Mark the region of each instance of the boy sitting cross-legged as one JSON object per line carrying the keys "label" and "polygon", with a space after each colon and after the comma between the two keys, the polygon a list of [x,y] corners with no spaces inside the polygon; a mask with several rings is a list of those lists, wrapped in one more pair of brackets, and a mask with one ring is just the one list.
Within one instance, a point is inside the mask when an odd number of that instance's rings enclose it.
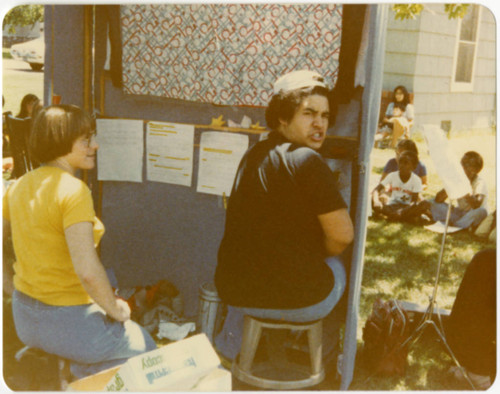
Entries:
{"label": "boy sitting cross-legged", "polygon": [[430,213],[429,211],[430,203],[420,198],[420,194],[422,190],[422,184],[421,180],[413,171],[416,167],[418,163],[418,157],[413,151],[403,151],[398,159],[399,170],[389,173],[372,192],[372,203],[374,212],[382,215],[391,220],[399,221],[430,222]]}
{"label": "boy sitting cross-legged", "polygon": [[[475,229],[486,217],[488,213],[488,205],[487,201],[488,189],[486,182],[478,175],[483,167],[483,159],[481,155],[474,151],[468,151],[463,156],[461,160],[461,164],[470,183],[471,188],[471,192],[465,196],[457,199],[457,203],[458,207],[452,206],[449,221],[450,225],[464,229],[468,228]],[[449,204],[445,203],[448,196],[444,188],[437,193],[435,198],[432,202],[431,211],[434,220],[445,222]]]}

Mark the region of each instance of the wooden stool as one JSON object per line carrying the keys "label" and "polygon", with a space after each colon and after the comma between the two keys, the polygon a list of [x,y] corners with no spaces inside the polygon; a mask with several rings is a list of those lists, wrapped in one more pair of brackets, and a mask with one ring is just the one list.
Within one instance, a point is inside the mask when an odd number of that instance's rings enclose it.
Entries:
{"label": "wooden stool", "polygon": [[[251,316],[245,315],[244,322],[242,343],[239,357],[233,364],[232,372],[235,377],[243,382],[260,388],[281,390],[298,389],[313,386],[320,383],[324,378],[324,369],[322,363],[322,320],[305,323],[293,323],[259,319]],[[285,368],[296,374],[302,375],[301,379],[283,380],[259,376],[259,371],[253,365],[255,354],[260,341],[262,330],[263,328],[274,329],[284,329],[300,331],[307,331],[310,360],[310,368],[304,368],[299,365],[291,363],[285,363]]]}

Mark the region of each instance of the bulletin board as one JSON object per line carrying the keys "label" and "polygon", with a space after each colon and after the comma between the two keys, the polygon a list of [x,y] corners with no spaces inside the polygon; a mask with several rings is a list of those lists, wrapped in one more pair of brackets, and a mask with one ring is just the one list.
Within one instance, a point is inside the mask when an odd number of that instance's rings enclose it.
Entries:
{"label": "bulletin board", "polygon": [[[100,185],[97,208],[106,226],[106,234],[101,243],[101,258],[106,266],[112,268],[121,287],[152,284],[161,279],[169,280],[180,290],[183,298],[186,316],[196,316],[199,286],[208,281],[212,281],[217,260],[217,252],[224,229],[225,206],[234,177],[239,160],[250,144],[254,144],[260,137],[261,131],[175,123],[122,118],[98,119],[98,143],[100,138],[102,158],[110,153],[103,142],[103,123],[117,124],[122,136],[128,122],[136,132],[131,141],[136,148],[136,152],[131,152],[125,143],[122,153],[115,143],[114,161],[111,172],[106,171],[106,165],[98,160],[97,178]],[[166,149],[158,149],[158,139],[169,139],[175,129],[188,135],[178,139]],[[220,155],[227,165],[218,168]],[[114,166],[129,167],[120,173]],[[137,148],[137,130],[142,145]],[[213,141],[214,137],[224,140],[223,146],[219,141]],[[227,143],[228,139],[237,141],[231,145]],[[171,150],[173,145],[179,147],[176,151]],[[114,174],[115,179],[108,178],[110,173]],[[221,171],[230,171],[227,176]],[[113,135],[114,129],[107,134]],[[139,164],[140,174],[136,171]]]}
{"label": "bulletin board", "polygon": [[[208,125],[193,125],[160,121],[120,118],[105,118],[97,120],[97,131],[99,148],[97,179],[100,185],[97,200],[97,210],[106,226],[106,234],[101,243],[101,257],[105,265],[113,270],[121,287],[152,284],[161,279],[167,279],[180,290],[184,300],[186,316],[196,316],[199,286],[208,281],[213,281],[219,245],[224,231],[225,209],[239,161],[248,148],[265,136],[266,130],[233,128]],[[350,202],[352,165],[351,160],[334,159],[338,152],[332,151],[327,162],[338,175],[338,183],[345,200]],[[170,139],[172,129],[188,136],[173,141],[180,149],[172,152],[172,143],[167,150],[158,150],[158,139]],[[337,138],[330,136],[328,146],[338,146],[334,141],[355,142],[354,138]],[[111,139],[124,137],[130,141],[121,144]],[[158,173],[153,167],[158,162],[163,163]],[[218,168],[220,156],[225,164]],[[135,152],[130,151],[129,142],[134,146]],[[113,161],[110,165],[102,160]],[[129,134],[132,129],[136,136]],[[106,133],[111,140],[106,141]]]}

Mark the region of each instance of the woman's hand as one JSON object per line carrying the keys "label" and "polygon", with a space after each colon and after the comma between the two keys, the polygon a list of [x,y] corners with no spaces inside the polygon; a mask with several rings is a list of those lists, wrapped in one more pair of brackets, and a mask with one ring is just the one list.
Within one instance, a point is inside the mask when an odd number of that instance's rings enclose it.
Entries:
{"label": "woman's hand", "polygon": [[131,313],[130,307],[129,306],[127,302],[122,299],[118,298],[116,300],[116,308],[110,314],[108,311],[108,315],[114,319],[120,322],[124,322],[130,319]]}

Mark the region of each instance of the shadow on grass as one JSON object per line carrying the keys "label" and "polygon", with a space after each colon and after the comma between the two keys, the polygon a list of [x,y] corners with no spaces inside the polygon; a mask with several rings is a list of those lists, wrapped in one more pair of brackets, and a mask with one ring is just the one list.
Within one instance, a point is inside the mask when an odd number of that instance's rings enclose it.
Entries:
{"label": "shadow on grass", "polygon": [[[409,224],[369,219],[368,224],[360,305],[359,328],[363,327],[376,298],[405,300],[427,306],[434,286],[443,234],[434,233],[422,227]],[[466,390],[470,389],[448,378],[446,372],[452,364],[451,359],[440,342],[435,332],[428,327],[425,333],[410,349],[406,374],[402,377],[387,377],[373,376],[363,363],[363,343],[361,337],[358,341],[358,349],[353,380],[350,390]],[[493,243],[481,240],[466,231],[447,235],[444,250],[437,296],[438,307],[451,309],[457,291],[466,268],[475,253],[483,249],[494,247]]]}
{"label": "shadow on grass", "polygon": [[[388,222],[383,220],[375,221],[369,220],[368,227],[363,276],[363,295],[371,305],[376,297],[403,299],[417,303],[427,299],[423,293],[418,299],[410,299],[422,291],[431,289],[434,285],[442,240],[442,234],[434,233],[422,227],[408,224]],[[440,275],[439,286],[444,295],[454,295],[457,289],[466,267],[476,252],[491,245],[487,242],[479,240],[467,231],[447,235],[444,250]]]}
{"label": "shadow on grass", "polygon": [[356,367],[350,390],[376,390],[380,391],[409,390],[470,390],[471,387],[461,382],[456,381],[448,375],[447,371],[453,364],[452,359],[445,350],[444,346],[438,338],[434,331],[428,327],[420,338],[410,346],[407,360],[406,369],[404,376],[394,376],[388,377],[373,375],[364,365],[362,344],[359,348],[356,359]]}

